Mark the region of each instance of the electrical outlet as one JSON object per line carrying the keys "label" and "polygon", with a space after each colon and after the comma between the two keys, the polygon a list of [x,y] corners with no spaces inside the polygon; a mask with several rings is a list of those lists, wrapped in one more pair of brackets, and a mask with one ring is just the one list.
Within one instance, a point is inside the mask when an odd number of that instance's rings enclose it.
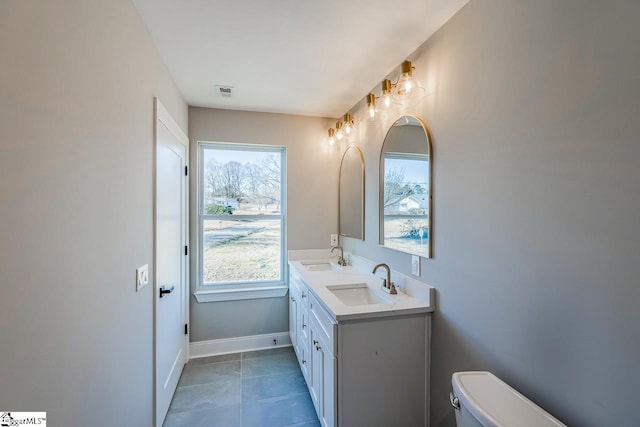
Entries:
{"label": "electrical outlet", "polygon": [[338,246],[338,235],[336,234],[331,234],[330,239],[330,246]]}
{"label": "electrical outlet", "polygon": [[412,274],[416,276],[420,276],[420,257],[416,255],[412,255],[411,262],[411,270]]}
{"label": "electrical outlet", "polygon": [[140,291],[144,286],[148,284],[148,264],[146,264],[136,269],[136,291]]}

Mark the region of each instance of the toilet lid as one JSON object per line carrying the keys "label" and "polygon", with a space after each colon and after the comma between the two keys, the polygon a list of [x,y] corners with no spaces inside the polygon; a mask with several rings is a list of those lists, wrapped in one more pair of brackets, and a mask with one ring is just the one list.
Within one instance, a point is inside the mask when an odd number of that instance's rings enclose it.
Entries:
{"label": "toilet lid", "polygon": [[566,426],[498,378],[489,372],[479,372],[459,372],[453,374],[452,381],[454,393],[459,399],[460,406],[464,406],[484,426],[551,427]]}

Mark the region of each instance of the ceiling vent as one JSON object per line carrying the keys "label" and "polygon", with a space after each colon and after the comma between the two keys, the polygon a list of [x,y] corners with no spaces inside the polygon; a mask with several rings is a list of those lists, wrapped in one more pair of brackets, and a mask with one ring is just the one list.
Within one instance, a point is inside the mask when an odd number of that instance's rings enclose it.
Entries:
{"label": "ceiling vent", "polygon": [[216,84],[215,89],[217,96],[227,98],[231,98],[233,94],[233,87],[231,86],[225,86],[217,85]]}

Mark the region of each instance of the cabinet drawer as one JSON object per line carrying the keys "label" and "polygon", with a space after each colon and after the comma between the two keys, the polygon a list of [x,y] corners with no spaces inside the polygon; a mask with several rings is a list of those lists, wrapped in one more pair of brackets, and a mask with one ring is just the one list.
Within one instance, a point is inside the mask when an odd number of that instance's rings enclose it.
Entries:
{"label": "cabinet drawer", "polygon": [[305,311],[306,310],[307,310],[309,306],[309,292],[304,282],[300,282],[300,299],[301,305]]}
{"label": "cabinet drawer", "polygon": [[306,285],[304,283],[293,271],[290,275],[290,280],[289,287],[291,291],[295,296],[299,303],[302,309],[308,309],[309,292]]}
{"label": "cabinet drawer", "polygon": [[315,324],[320,328],[318,332],[326,342],[329,347],[328,349],[331,354],[335,355],[335,335],[336,323],[326,310],[322,307],[314,295],[309,295],[309,309],[310,315],[315,320]]}

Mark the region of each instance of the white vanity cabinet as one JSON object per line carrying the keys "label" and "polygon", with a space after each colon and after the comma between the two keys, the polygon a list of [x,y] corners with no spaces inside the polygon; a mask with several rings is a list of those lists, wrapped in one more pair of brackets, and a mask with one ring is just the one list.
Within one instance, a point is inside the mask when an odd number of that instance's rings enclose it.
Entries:
{"label": "white vanity cabinet", "polygon": [[310,361],[309,358],[309,329],[308,306],[308,290],[302,281],[292,272],[290,275],[290,287],[289,292],[290,296],[289,307],[289,322],[290,328],[289,332],[291,341],[300,365],[304,377],[308,383]]}
{"label": "white vanity cabinet", "polygon": [[322,427],[428,426],[430,316],[428,312],[405,312],[399,311],[378,316],[336,316],[319,297],[313,286],[309,286],[295,269],[290,268],[290,329],[291,339]]}
{"label": "white vanity cabinet", "polygon": [[326,310],[321,307],[315,297],[311,295],[307,286],[292,269],[290,275],[290,330],[291,340],[322,427],[332,427],[336,425],[335,417],[336,395],[335,389],[336,361],[334,349],[335,322]]}
{"label": "white vanity cabinet", "polygon": [[336,323],[320,304],[314,296],[310,295],[309,300],[310,326],[309,335],[311,342],[311,353],[310,380],[308,384],[317,414],[322,426],[327,427],[336,425],[336,415],[335,411],[336,405],[336,371],[337,359],[335,355],[335,345],[334,340]]}

